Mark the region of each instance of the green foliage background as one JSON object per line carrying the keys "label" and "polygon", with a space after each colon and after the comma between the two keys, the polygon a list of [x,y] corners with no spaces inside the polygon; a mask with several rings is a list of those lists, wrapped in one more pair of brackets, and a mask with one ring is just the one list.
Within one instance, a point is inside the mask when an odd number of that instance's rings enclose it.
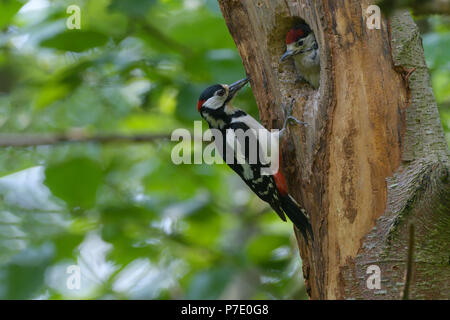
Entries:
{"label": "green foliage background", "polygon": [[[0,153],[0,299],[58,299],[77,298],[100,299],[178,299],[255,298],[268,299],[305,298],[299,256],[292,237],[292,225],[283,222],[249,191],[225,165],[174,165],[171,160],[172,143],[163,140],[145,144],[73,144],[20,148],[3,148]],[[158,0],[140,1],[98,0],[94,1],[0,0],[0,133],[52,133],[71,132],[93,134],[169,133],[178,128],[193,129],[193,120],[200,120],[196,110],[196,101],[202,89],[212,83],[229,83],[246,76],[239,57],[215,0]],[[450,29],[445,18],[432,17],[426,20],[424,44],[443,123],[450,140]],[[81,30],[66,30],[67,7],[73,3],[81,7]],[[235,102],[257,117],[257,109],[250,89],[245,89]],[[82,275],[80,289],[70,289],[67,284],[71,265],[79,266]]]}

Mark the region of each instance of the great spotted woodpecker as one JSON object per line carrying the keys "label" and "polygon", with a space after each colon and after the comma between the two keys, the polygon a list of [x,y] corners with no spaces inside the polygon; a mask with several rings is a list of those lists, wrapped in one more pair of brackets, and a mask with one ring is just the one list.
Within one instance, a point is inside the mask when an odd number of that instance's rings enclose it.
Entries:
{"label": "great spotted woodpecker", "polygon": [[[249,161],[250,157],[248,150],[252,147],[247,139],[242,146],[245,159],[240,164],[237,160],[235,151],[228,153],[229,149],[235,146],[235,141],[228,141],[228,133],[240,130],[247,131],[261,131],[268,135],[278,134],[283,136],[289,119],[304,124],[291,116],[287,116],[282,130],[273,132],[268,131],[255,119],[242,110],[234,108],[231,104],[233,98],[238,91],[248,83],[249,79],[244,79],[229,85],[222,85],[218,84],[211,86],[204,90],[198,101],[197,107],[200,114],[209,124],[210,129],[216,129],[220,134],[219,138],[215,137],[215,145],[220,146],[218,150],[224,160],[244,181],[259,198],[270,204],[283,221],[286,221],[285,213],[302,234],[306,242],[308,242],[307,232],[313,240],[312,229],[305,210],[289,195],[285,178],[281,170],[282,162],[280,156],[278,171],[272,174],[262,174],[262,168],[267,167],[258,156],[256,162]],[[259,140],[255,140],[259,150],[265,146]]]}
{"label": "great spotted woodpecker", "polygon": [[305,80],[309,83],[316,89],[319,87],[320,73],[320,61],[318,45],[315,37],[309,26],[306,24],[299,24],[293,28],[287,33],[286,42],[287,49],[281,58],[280,62],[285,61],[288,57],[293,57],[299,80]]}

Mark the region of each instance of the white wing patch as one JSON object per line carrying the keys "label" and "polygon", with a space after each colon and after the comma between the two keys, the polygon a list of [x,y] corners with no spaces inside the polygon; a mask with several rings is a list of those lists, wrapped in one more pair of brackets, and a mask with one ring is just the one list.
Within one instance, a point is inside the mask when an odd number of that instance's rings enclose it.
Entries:
{"label": "white wing patch", "polygon": [[237,117],[232,119],[232,123],[243,123],[251,129],[256,131],[255,133],[257,136],[259,141],[260,155],[260,159],[261,163],[265,164],[270,166],[274,159],[277,161],[279,152],[279,131],[272,131],[272,132],[268,130],[254,118],[248,115],[243,115],[245,116]]}
{"label": "white wing patch", "polygon": [[248,115],[244,115],[240,117],[233,118],[231,122],[233,123],[240,122],[246,124],[250,129],[259,130],[264,130],[268,132],[266,133],[271,133],[255,119],[252,117]]}

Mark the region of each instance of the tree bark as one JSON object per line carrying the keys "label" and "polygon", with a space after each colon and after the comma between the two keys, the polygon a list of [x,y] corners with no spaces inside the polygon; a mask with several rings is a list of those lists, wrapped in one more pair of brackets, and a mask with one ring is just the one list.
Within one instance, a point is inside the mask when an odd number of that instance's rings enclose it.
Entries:
{"label": "tree bark", "polygon": [[[287,105],[295,97],[294,115],[310,126],[290,128],[290,141],[283,147],[284,168],[291,194],[303,205],[311,217],[315,238],[314,243],[307,246],[296,232],[303,265],[303,274],[309,295],[314,299],[400,299],[404,290],[408,260],[408,227],[412,222],[415,227],[415,243],[408,294],[411,299],[450,298],[450,198],[448,149],[431,87],[418,29],[408,13],[398,12],[388,20],[382,17],[381,30],[366,28],[368,1],[302,0],[218,0],[225,20],[239,50],[259,108],[261,121],[268,128],[281,128],[284,117],[282,105]],[[297,83],[293,63],[280,64],[279,59],[285,49],[284,39],[287,32],[294,24],[303,19],[311,26],[319,43],[321,64],[320,88],[315,92],[308,84]],[[370,275],[366,273],[372,264],[380,268],[381,288],[366,285]]]}

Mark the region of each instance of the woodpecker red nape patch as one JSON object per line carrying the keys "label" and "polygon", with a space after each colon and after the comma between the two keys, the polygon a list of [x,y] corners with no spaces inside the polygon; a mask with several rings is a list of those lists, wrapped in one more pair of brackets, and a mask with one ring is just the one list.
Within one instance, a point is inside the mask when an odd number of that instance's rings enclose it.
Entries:
{"label": "woodpecker red nape patch", "polygon": [[205,100],[199,100],[197,105],[198,113],[205,102]]}
{"label": "woodpecker red nape patch", "polygon": [[304,32],[301,28],[292,28],[288,33],[286,37],[286,44],[290,44],[296,42],[299,38],[303,37],[305,33]]}
{"label": "woodpecker red nape patch", "polygon": [[292,28],[288,33],[286,37],[286,44],[290,44],[295,42],[299,39],[305,37],[312,32],[311,28],[305,23],[300,23]]}

